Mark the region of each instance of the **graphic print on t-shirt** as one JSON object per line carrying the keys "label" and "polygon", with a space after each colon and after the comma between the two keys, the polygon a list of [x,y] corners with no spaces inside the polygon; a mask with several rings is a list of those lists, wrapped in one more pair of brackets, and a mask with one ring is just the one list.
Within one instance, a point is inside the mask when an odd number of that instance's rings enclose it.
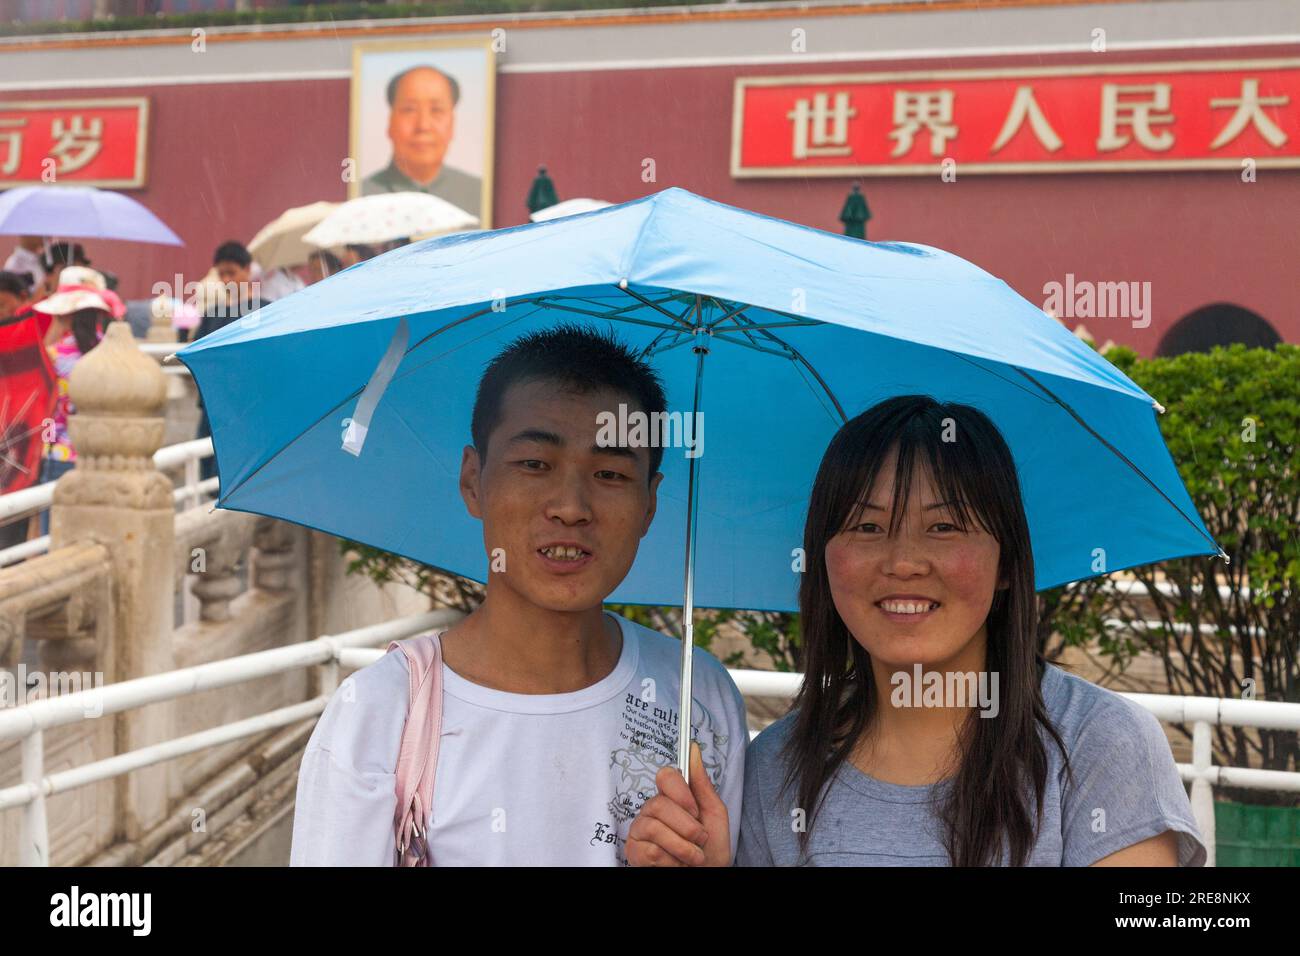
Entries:
{"label": "graphic print on t-shirt", "polygon": [[[596,821],[590,845],[616,843],[619,862],[626,865],[624,850],[628,830],[644,802],[657,793],[655,778],[660,768],[675,765],[679,715],[677,707],[654,702],[652,693],[639,695],[629,692],[624,697],[623,722],[618,737],[626,743],[611,753],[610,768],[614,796],[607,806],[613,821]],[[699,699],[693,699],[692,716],[692,738],[699,744],[706,771],[715,788],[720,787],[725,768],[727,748],[730,737],[725,727]]]}

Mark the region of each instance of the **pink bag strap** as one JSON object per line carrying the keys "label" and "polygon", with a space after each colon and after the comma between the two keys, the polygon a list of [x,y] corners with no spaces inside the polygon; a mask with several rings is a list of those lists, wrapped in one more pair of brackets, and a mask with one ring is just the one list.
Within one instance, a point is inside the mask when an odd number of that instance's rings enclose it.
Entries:
{"label": "pink bag strap", "polygon": [[428,634],[389,643],[387,651],[399,650],[407,659],[409,683],[408,712],[402,735],[395,775],[396,803],[394,822],[397,866],[431,866],[425,822],[430,814],[438,755],[443,705],[440,630]]}

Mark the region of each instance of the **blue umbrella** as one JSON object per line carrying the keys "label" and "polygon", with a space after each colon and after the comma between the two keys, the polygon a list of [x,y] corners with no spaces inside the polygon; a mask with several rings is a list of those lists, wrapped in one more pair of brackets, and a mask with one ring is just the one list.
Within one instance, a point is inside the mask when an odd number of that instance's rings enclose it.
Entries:
{"label": "blue umbrella", "polygon": [[29,186],[9,189],[0,194],[0,234],[45,236],[65,238],[94,238],[133,241],[181,246],[184,242],[144,205],[126,195],[86,186]]}
{"label": "blue umbrella", "polygon": [[457,478],[478,379],[488,359],[521,334],[577,317],[610,328],[649,357],[664,379],[671,413],[704,413],[703,453],[666,449],[658,513],[631,572],[611,601],[675,605],[686,573],[679,766],[685,771],[690,724],[690,624],[694,606],[792,610],[798,606],[795,561],[811,484],[823,451],[841,422],[887,397],[915,392],[976,406],[992,418],[1005,435],[1019,468],[1039,590],[1095,575],[1095,548],[1105,548],[1107,572],[1186,555],[1223,554],[1198,516],[1157,427],[1158,403],[1124,374],[1000,280],[942,249],[907,243],[869,243],[741,210],[673,188],[636,201],[548,222],[415,243],[353,267],[220,329],[177,353],[195,377],[211,420],[221,488],[218,506],[282,518],[372,545],[484,582],[488,569],[478,522],[465,513]]}

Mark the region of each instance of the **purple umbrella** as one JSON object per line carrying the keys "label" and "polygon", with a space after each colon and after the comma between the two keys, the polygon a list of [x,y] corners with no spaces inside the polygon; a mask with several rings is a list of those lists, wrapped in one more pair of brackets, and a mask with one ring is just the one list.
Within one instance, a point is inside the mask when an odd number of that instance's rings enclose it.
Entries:
{"label": "purple umbrella", "polygon": [[86,186],[29,186],[9,189],[0,194],[0,234],[46,236],[64,238],[93,238],[133,241],[181,246],[185,244],[173,231],[142,204],[122,194]]}

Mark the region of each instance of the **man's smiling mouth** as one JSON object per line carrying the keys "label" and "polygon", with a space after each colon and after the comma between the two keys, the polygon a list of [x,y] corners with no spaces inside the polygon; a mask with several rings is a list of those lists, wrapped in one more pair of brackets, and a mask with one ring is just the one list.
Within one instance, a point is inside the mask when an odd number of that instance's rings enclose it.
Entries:
{"label": "man's smiling mouth", "polygon": [[553,545],[537,549],[539,553],[552,560],[559,561],[578,561],[590,556],[591,553],[577,546],[571,545]]}

